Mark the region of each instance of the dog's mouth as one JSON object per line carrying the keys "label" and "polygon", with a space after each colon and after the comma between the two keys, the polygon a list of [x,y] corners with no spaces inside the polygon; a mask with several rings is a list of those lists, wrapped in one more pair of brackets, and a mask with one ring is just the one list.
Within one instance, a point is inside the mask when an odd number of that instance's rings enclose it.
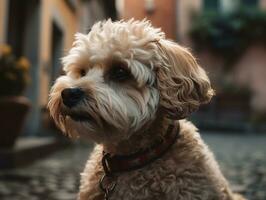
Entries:
{"label": "dog's mouth", "polygon": [[107,124],[107,123],[104,118],[99,115],[98,114],[97,112],[93,113],[77,110],[78,111],[66,109],[62,108],[60,113],[63,118],[68,119],[74,122],[85,124],[89,124],[95,126],[103,126],[103,124]]}
{"label": "dog's mouth", "polygon": [[72,120],[77,121],[83,122],[86,121],[92,121],[94,120],[92,116],[90,114],[86,113],[87,114],[81,113],[70,113],[72,114],[67,114],[67,116],[69,116]]}

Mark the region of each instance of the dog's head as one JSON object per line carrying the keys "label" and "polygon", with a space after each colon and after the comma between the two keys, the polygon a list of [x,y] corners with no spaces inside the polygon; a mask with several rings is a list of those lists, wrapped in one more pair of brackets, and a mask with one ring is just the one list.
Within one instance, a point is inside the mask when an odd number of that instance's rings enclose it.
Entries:
{"label": "dog's head", "polygon": [[213,95],[209,80],[205,72],[197,63],[191,54],[184,48],[175,43],[165,39],[164,33],[159,29],[153,28],[148,21],[123,21],[113,22],[109,20],[95,24],[87,35],[78,33],[72,49],[63,59],[65,75],[58,78],[51,91],[48,105],[50,112],[56,123],[64,132],[71,136],[80,135],[90,138],[97,142],[101,142],[123,140],[147,126],[156,119],[158,115],[178,119],[184,118],[197,109],[201,103],[207,103]]}

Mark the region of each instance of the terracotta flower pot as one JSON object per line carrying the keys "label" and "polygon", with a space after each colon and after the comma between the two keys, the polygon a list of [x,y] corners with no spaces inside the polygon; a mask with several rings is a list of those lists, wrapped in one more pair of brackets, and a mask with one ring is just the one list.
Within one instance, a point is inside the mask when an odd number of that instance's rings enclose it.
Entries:
{"label": "terracotta flower pot", "polygon": [[25,122],[26,115],[28,112],[30,108],[30,102],[26,97],[20,96],[6,96],[4,97],[0,97],[0,148],[10,148],[14,145],[16,140],[21,132],[24,124]]}

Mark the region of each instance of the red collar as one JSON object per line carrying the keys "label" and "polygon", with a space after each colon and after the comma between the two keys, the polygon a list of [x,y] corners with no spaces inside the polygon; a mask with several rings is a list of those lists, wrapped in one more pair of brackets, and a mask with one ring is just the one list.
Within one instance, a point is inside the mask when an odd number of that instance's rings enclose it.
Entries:
{"label": "red collar", "polygon": [[105,174],[108,176],[112,175],[116,173],[134,170],[141,168],[147,165],[163,156],[171,147],[176,141],[178,137],[179,133],[179,125],[178,123],[177,130],[173,131],[174,129],[174,124],[173,126],[172,124],[168,126],[167,131],[163,138],[154,145],[147,149],[133,154],[124,156],[122,155],[111,155],[107,153],[104,153],[104,155],[102,159],[102,163]]}

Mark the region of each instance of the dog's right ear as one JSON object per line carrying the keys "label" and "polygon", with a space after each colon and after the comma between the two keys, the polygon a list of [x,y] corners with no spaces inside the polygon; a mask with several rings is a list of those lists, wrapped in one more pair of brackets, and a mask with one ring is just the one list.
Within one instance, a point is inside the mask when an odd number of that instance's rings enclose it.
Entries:
{"label": "dog's right ear", "polygon": [[195,59],[189,51],[183,47],[175,43],[168,40],[161,40],[157,42],[162,65],[157,67],[157,82],[158,88],[160,92],[160,106],[166,111],[169,118],[177,119],[181,119],[187,117],[191,113],[198,109],[200,104],[209,102],[214,93],[211,87],[209,79],[206,74],[204,70],[198,65]]}

